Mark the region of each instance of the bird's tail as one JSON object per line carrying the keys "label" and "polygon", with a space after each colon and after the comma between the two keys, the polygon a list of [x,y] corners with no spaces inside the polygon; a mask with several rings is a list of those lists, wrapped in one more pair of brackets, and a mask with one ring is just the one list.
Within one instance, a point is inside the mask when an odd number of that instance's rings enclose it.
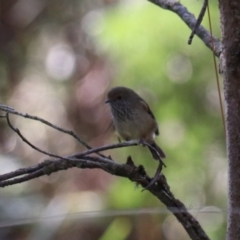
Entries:
{"label": "bird's tail", "polygon": [[166,158],[166,156],[163,150],[154,142],[152,144],[151,142],[151,147],[148,147],[152,155],[155,160],[159,160],[159,158],[162,159],[162,158]]}

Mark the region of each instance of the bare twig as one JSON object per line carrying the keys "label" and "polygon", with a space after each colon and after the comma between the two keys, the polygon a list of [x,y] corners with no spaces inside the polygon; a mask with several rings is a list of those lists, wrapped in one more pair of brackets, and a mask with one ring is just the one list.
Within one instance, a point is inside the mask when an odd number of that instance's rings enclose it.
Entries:
{"label": "bare twig", "polygon": [[9,126],[13,131],[17,133],[22,140],[35,150],[44,154],[48,156],[61,159],[69,161],[70,160],[78,161],[80,159],[74,158],[74,156],[73,154],[71,158],[71,156],[66,158],[67,157],[62,157],[58,155],[45,151],[37,147],[30,142],[21,134],[20,130],[14,127],[13,126],[10,121],[9,117],[9,113],[7,113],[6,116],[7,121]]}
{"label": "bare twig", "polygon": [[[42,153],[48,156],[65,160],[70,161],[80,161],[82,160],[78,158],[90,154],[94,152],[97,153],[102,150],[96,148],[96,152],[95,149],[91,149],[87,151],[84,152],[84,154],[78,154],[72,155],[68,157],[62,157],[58,155],[45,151],[37,147],[30,142],[21,134],[20,130],[14,127],[13,126],[10,121],[9,117],[9,113],[7,113],[6,116],[7,121],[10,128],[19,135],[20,138],[31,147],[37,151]],[[102,162],[111,162],[112,160],[102,155],[99,156],[99,161]],[[111,149],[112,146],[110,144],[109,146],[105,146],[105,149]]]}
{"label": "bare twig", "polygon": [[[46,120],[39,117],[27,114],[24,114],[16,111],[11,107],[5,105],[1,105],[0,103],[0,110],[4,111],[5,112],[20,116],[25,118],[35,120],[41,122],[46,125],[55,129],[59,131],[67,134],[73,137],[79,142],[83,145],[88,149],[92,149],[92,147],[90,146],[84,141],[80,138],[72,131],[61,128],[47,121]],[[102,155],[100,154],[99,154],[100,156]],[[3,115],[2,117],[4,117]]]}
{"label": "bare twig", "polygon": [[193,29],[188,41],[188,44],[191,45],[193,38],[196,32],[196,31],[200,25],[205,14],[208,4],[208,0],[204,0],[204,2],[201,10],[196,23],[195,27]]}
{"label": "bare twig", "polygon": [[[11,123],[9,116],[9,113],[7,113],[6,116],[7,122],[9,126],[13,131],[17,133],[22,140],[30,146],[37,151],[42,153],[51,157],[59,158],[63,158],[55,154],[42,150],[34,145],[30,142],[21,134],[20,130],[14,127],[13,126]],[[65,159],[64,157],[63,159]]]}
{"label": "bare twig", "polygon": [[139,141],[140,140],[129,140],[131,141],[122,142],[114,144],[112,144],[95,148],[90,150],[87,150],[75,156],[82,157],[88,155],[92,153],[96,153],[102,151],[113,149],[127,147],[140,145],[142,144],[152,148],[154,150],[155,150],[159,157],[159,161],[163,164],[162,165],[166,167],[166,166],[160,157],[159,154],[154,147],[153,147],[149,144],[143,140]]}
{"label": "bare twig", "polygon": [[[192,14],[188,11],[186,7],[181,4],[180,1],[159,0],[147,0],[149,1],[164,9],[170,10],[171,11],[177,14],[186,24],[191,30],[193,30],[197,24],[197,21],[193,14]],[[222,49],[222,47],[221,43],[217,38],[213,37],[212,38],[210,34],[203,26],[199,26],[196,30],[195,32],[198,37],[204,42],[206,46],[214,52],[215,56],[219,57],[221,53]],[[213,46],[212,44],[213,41]]]}

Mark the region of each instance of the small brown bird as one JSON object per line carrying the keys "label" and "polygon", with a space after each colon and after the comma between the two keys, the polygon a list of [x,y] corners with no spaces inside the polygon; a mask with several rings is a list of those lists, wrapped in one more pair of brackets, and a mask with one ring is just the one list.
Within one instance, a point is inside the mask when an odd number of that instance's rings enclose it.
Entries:
{"label": "small brown bird", "polygon": [[142,140],[150,145],[149,149],[154,159],[159,160],[159,158],[165,158],[166,156],[162,149],[155,143],[154,139],[155,135],[159,135],[158,125],[154,116],[147,103],[136,93],[132,90],[128,88],[124,87],[115,87],[108,92],[108,98],[106,102],[110,104],[111,111],[114,125],[117,131],[126,141],[131,140]]}

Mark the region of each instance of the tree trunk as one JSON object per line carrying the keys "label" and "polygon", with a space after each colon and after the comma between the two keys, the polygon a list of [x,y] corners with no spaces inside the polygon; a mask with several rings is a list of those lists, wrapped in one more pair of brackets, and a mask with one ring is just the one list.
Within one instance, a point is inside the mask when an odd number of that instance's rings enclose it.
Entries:
{"label": "tree trunk", "polygon": [[220,11],[221,15],[222,37],[223,50],[222,57],[223,61],[222,61],[224,76],[224,90],[226,105],[226,117],[227,139],[227,150],[229,162],[229,170],[228,215],[228,219],[227,240],[235,240],[240,239],[240,162],[240,0],[219,0]]}

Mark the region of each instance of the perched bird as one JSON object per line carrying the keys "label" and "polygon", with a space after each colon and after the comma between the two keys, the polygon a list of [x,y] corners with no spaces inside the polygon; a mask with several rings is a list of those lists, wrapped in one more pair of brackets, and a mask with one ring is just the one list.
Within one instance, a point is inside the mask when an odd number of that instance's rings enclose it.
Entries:
{"label": "perched bird", "polygon": [[148,147],[154,159],[158,160],[166,157],[166,156],[162,149],[158,146],[154,140],[155,135],[159,135],[158,125],[154,116],[147,103],[136,93],[131,89],[124,87],[115,87],[109,91],[107,96],[108,98],[106,102],[110,104],[111,111],[114,125],[117,131],[126,141],[131,140],[137,140],[145,142],[150,145]]}

